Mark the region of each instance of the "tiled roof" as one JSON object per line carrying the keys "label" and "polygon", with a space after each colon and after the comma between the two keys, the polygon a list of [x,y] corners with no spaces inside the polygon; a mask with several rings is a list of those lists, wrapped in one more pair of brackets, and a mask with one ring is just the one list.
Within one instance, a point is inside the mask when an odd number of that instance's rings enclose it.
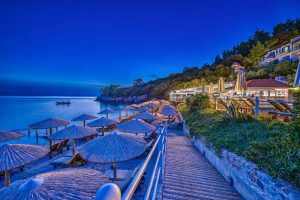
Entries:
{"label": "tiled roof", "polygon": [[[273,79],[255,79],[247,81],[247,88],[287,88],[291,87],[289,85]],[[226,87],[225,90],[232,90],[236,87],[234,86],[230,86],[232,87]]]}
{"label": "tiled roof", "polygon": [[291,87],[289,85],[273,79],[255,79],[247,81],[247,86],[248,88],[255,87],[263,87],[270,88],[268,87],[275,88],[287,88]]}

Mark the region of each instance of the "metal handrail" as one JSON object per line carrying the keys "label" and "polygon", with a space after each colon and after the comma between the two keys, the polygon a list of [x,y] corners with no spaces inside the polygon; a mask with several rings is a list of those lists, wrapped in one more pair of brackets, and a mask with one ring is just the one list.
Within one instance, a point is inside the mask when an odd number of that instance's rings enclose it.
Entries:
{"label": "metal handrail", "polygon": [[[147,168],[150,161],[151,160],[154,153],[158,146],[159,142],[162,142],[162,145],[164,145],[164,134],[166,127],[167,126],[164,126],[161,131],[161,133],[152,148],[148,155],[142,164],[140,169],[138,171],[122,196],[122,200],[131,200],[139,184],[141,179],[143,176],[146,169]],[[154,179],[151,178],[150,180],[149,187],[151,184],[151,187],[152,187]],[[146,198],[144,199],[149,199],[150,193],[152,188],[148,189],[150,188],[147,188],[147,192],[148,190],[150,191],[149,194],[147,193],[146,195],[149,195],[148,198],[144,197]],[[151,177],[154,176],[155,178],[156,171],[153,170],[153,173]],[[160,151],[163,155],[163,151],[161,149]],[[162,157],[160,153],[158,157]],[[156,160],[157,164],[158,164],[159,160]],[[159,174],[156,175],[159,176]]]}

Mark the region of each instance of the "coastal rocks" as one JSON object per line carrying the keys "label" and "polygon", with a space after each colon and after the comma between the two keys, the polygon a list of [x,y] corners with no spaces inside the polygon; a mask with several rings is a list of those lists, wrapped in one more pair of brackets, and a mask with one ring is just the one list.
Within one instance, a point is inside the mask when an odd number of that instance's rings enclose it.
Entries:
{"label": "coastal rocks", "polygon": [[253,163],[248,161],[243,157],[236,154],[223,149],[219,157],[212,148],[208,148],[203,137],[200,139],[193,139],[194,146],[198,149],[215,168],[223,175],[226,180],[230,182],[241,195],[246,199],[256,199],[279,200],[298,200],[300,196],[300,192],[299,189],[280,179],[277,179],[269,175],[265,172],[261,170]]}
{"label": "coastal rocks", "polygon": [[147,95],[144,95],[140,96],[124,97],[117,97],[101,96],[97,97],[97,99],[96,100],[101,102],[108,103],[133,103],[137,104],[135,103],[140,103],[148,100],[148,96]]}

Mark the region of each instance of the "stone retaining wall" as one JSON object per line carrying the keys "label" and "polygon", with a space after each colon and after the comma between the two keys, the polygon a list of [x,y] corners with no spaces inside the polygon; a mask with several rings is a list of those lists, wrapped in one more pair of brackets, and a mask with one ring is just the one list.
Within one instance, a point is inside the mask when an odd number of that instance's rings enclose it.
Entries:
{"label": "stone retaining wall", "polygon": [[245,199],[254,200],[258,199],[277,200],[281,200],[285,199],[292,200],[300,200],[300,191],[296,188],[280,179],[274,179],[266,173],[261,170],[259,170],[255,164],[251,162],[249,162],[244,158],[226,150],[223,150],[220,157],[216,155],[215,151],[207,147],[203,139],[193,139],[194,146],[198,149],[215,168],[223,175],[226,180],[230,182],[233,186]]}

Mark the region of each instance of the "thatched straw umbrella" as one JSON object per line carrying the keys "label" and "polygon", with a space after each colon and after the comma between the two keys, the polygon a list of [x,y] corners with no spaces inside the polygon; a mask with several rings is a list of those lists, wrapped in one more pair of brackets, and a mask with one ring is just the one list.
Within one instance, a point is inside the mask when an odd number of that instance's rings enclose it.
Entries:
{"label": "thatched straw umbrella", "polygon": [[78,199],[90,200],[94,199],[98,188],[104,184],[109,182],[109,179],[100,172],[90,169],[77,168],[73,169],[70,169],[50,172],[38,175],[34,177],[24,180],[19,180],[12,183],[10,187],[1,189],[0,192],[0,199],[3,200],[70,200],[80,200]]}
{"label": "thatched straw umbrella", "polygon": [[104,136],[104,127],[112,125],[117,124],[117,122],[113,120],[102,117],[98,119],[87,124],[90,127],[101,127],[102,129],[102,136]]}
{"label": "thatched straw umbrella", "polygon": [[126,134],[122,134],[115,132],[97,139],[91,141],[78,148],[78,151],[83,158],[88,161],[96,163],[113,163],[114,179],[117,179],[116,163],[129,160],[139,156],[145,151],[147,146],[145,140],[139,137]]}
{"label": "thatched straw umbrella", "polygon": [[177,113],[175,109],[168,105],[167,105],[163,106],[163,107],[160,113],[160,114],[168,116],[168,120],[170,121],[172,115],[173,116],[177,114]]}
{"label": "thatched straw umbrella", "polygon": [[134,116],[133,117],[133,118],[138,119],[140,119],[148,121],[153,121],[158,119],[157,117],[147,112],[143,112],[143,113],[138,114]]}
{"label": "thatched straw umbrella", "polygon": [[137,119],[133,119],[135,120],[130,120],[119,124],[117,125],[117,129],[124,132],[132,133],[139,134],[143,134],[148,135],[150,133],[154,132],[156,129],[156,127],[143,121],[144,120]]}
{"label": "thatched straw umbrella", "polygon": [[[58,127],[66,127],[71,122],[59,119],[52,118],[48,118],[48,119],[43,120],[39,122],[34,123],[30,125],[29,124],[29,129],[36,129],[36,136],[38,137],[37,129],[46,129],[46,131],[49,127],[50,131],[50,135],[49,137],[50,145],[50,150],[52,146],[52,129],[55,128],[57,132]],[[50,151],[49,155],[51,158],[52,154],[51,151]]]}
{"label": "thatched straw umbrella", "polygon": [[212,95],[213,95],[214,91],[214,85],[211,81],[210,83],[209,88],[209,94]]}
{"label": "thatched straw umbrella", "polygon": [[93,135],[97,134],[96,133],[95,130],[89,127],[77,126],[78,125],[73,125],[68,127],[53,134],[53,140],[62,140],[69,139],[69,141],[72,140],[72,150],[74,156],[75,150],[75,139],[78,139]]}
{"label": "thatched straw umbrella", "polygon": [[236,82],[235,87],[236,92],[242,94],[243,97],[247,88],[247,84],[245,76],[245,71],[242,69],[240,69],[237,74],[237,78]]}
{"label": "thatched straw umbrella", "polygon": [[101,114],[105,114],[107,119],[108,119],[108,115],[115,112],[115,111],[107,109],[105,110],[104,110],[98,113]]}
{"label": "thatched straw umbrella", "polygon": [[14,144],[13,144],[4,144],[4,145],[0,147],[0,171],[4,171],[5,173],[5,186],[8,186],[10,183],[9,170],[11,170],[15,168],[23,166],[43,157],[47,155],[49,151],[48,149],[37,145]]}
{"label": "thatched straw umbrella", "polygon": [[219,78],[218,87],[218,91],[219,93],[223,93],[224,91],[224,78],[222,77]]}
{"label": "thatched straw umbrella", "polygon": [[152,108],[158,106],[156,104],[152,103],[148,103],[144,105],[145,107]]}
{"label": "thatched straw umbrella", "polygon": [[4,142],[10,140],[17,139],[23,137],[23,135],[15,132],[11,132],[3,131],[0,130],[0,142]]}
{"label": "thatched straw umbrella", "polygon": [[91,120],[97,119],[98,117],[91,115],[87,114],[83,114],[71,120],[72,121],[83,121],[83,126],[87,125],[86,124],[86,121]]}
{"label": "thatched straw umbrella", "polygon": [[135,111],[144,112],[149,110],[149,108],[145,106],[142,106],[135,109],[137,110]]}

